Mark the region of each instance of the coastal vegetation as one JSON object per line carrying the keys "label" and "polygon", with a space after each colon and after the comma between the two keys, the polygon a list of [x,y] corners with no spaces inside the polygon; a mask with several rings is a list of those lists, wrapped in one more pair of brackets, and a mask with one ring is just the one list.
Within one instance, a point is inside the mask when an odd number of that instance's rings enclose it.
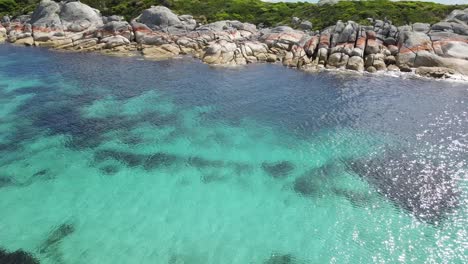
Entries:
{"label": "coastal vegetation", "polygon": [[[178,14],[190,14],[202,22],[211,22],[221,20],[238,20],[266,26],[273,26],[277,24],[289,24],[293,16],[312,22],[314,29],[320,29],[335,24],[337,20],[347,21],[352,20],[361,24],[366,24],[368,18],[382,19],[386,18],[392,21],[396,26],[417,22],[429,23],[433,24],[445,18],[452,10],[468,8],[468,5],[446,5],[429,2],[402,1],[394,2],[387,0],[359,1],[342,1],[333,5],[320,5],[304,2],[287,3],[283,2],[277,3],[265,2],[258,0],[82,0],[82,2],[100,10],[104,15],[119,14],[129,20],[139,15],[141,11],[153,5],[164,5],[170,8]],[[39,0],[0,0],[0,15],[10,14],[14,16],[31,12]]]}

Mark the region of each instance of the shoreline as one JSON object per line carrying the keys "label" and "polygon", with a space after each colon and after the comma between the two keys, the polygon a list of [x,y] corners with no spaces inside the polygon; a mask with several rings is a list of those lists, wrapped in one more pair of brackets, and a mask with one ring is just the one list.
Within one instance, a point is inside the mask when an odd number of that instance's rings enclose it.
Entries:
{"label": "shoreline", "polygon": [[252,65],[265,64],[273,65],[285,68],[289,70],[298,70],[305,73],[314,74],[328,73],[332,74],[351,75],[365,77],[374,77],[383,76],[404,79],[415,79],[431,81],[435,81],[459,83],[468,83],[468,76],[460,74],[456,74],[452,75],[448,78],[434,78],[420,75],[415,72],[416,68],[413,68],[411,72],[393,71],[380,71],[372,73],[365,71],[357,71],[346,69],[339,69],[317,68],[313,69],[309,68],[297,68],[285,66],[280,62],[260,62],[249,64],[208,64],[204,62],[200,58],[190,54],[179,55],[171,57],[161,58],[157,58],[145,57],[143,54],[136,52],[132,54],[124,53],[112,52],[108,50],[100,51],[87,51],[63,49],[51,48],[36,46],[31,47],[7,42],[0,42],[0,45],[9,45],[13,47],[28,48],[38,48],[53,52],[59,52],[73,54],[95,54],[105,56],[120,58],[134,58],[141,61],[153,61],[155,62],[173,60],[192,60],[195,62],[205,64],[210,67],[224,69],[233,69],[247,67]]}

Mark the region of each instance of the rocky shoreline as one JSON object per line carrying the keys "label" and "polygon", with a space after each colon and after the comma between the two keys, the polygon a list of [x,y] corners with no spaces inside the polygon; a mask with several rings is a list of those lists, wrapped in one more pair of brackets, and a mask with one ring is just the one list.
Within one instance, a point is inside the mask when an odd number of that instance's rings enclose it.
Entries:
{"label": "rocky shoreline", "polygon": [[414,72],[422,76],[436,78],[449,78],[455,75],[468,76],[468,9],[454,11],[444,20],[433,25],[419,23],[398,27],[394,26],[391,21],[369,19],[369,25],[361,25],[352,21],[339,21],[334,25],[319,31],[314,31],[310,22],[292,18],[294,28],[287,26],[279,26],[272,28],[259,28],[252,24],[235,21],[220,21],[204,25],[199,24],[191,15],[176,15],[168,8],[161,6],[155,6],[143,11],[141,15],[129,22],[118,16],[103,17],[99,10],[94,9],[78,1],[65,1],[58,3],[51,0],[42,0],[33,13],[15,18],[3,17],[0,24],[0,40],[22,45],[44,47],[62,50],[86,52],[97,52],[122,56],[140,55],[150,59],[167,59],[182,55],[191,55],[208,64],[219,65],[241,65],[259,62],[275,63],[279,62],[288,67],[314,71],[322,69],[344,69],[361,72]]}

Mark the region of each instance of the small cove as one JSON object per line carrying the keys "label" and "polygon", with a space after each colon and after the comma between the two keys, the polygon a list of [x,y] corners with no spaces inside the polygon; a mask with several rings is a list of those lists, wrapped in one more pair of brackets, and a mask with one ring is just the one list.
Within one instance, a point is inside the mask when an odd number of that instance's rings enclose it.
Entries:
{"label": "small cove", "polygon": [[[10,251],[23,249],[34,254],[44,263],[226,263],[328,263],[419,263],[423,262],[462,263],[467,261],[465,254],[467,217],[467,175],[468,89],[466,84],[379,76],[362,76],[328,73],[310,74],[273,65],[261,64],[238,68],[215,68],[189,59],[154,62],[128,58],[116,58],[90,54],[72,54],[0,45],[0,246]],[[412,174],[405,167],[415,163],[411,170],[424,172]]]}

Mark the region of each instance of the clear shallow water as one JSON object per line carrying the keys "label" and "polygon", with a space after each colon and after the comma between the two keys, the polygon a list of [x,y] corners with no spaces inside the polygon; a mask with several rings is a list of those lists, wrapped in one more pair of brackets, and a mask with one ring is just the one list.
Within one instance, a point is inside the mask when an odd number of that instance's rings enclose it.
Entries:
{"label": "clear shallow water", "polygon": [[44,263],[399,263],[467,263],[467,181],[468,88],[466,84],[386,77],[327,74],[309,74],[273,65],[254,65],[243,68],[213,68],[189,59],[157,62],[99,56],[94,54],[71,54],[0,45],[0,246],[9,250],[23,249],[32,252]]}

